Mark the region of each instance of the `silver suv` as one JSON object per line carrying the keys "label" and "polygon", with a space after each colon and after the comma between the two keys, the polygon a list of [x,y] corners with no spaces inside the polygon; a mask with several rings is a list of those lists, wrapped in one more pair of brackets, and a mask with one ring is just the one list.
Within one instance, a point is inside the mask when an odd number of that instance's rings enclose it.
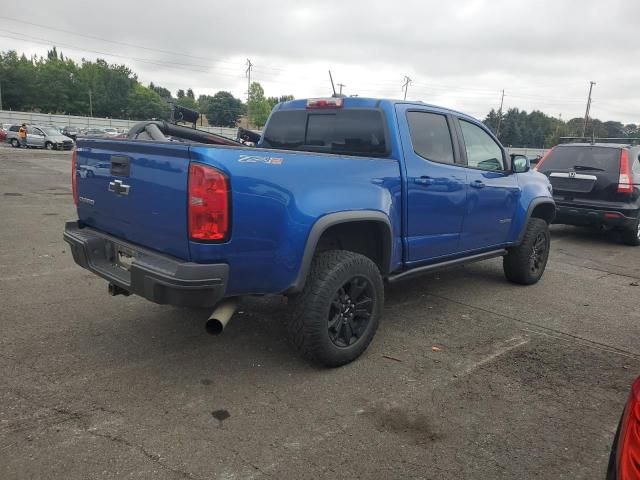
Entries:
{"label": "silver suv", "polygon": [[[63,135],[56,129],[52,127],[32,125],[27,125],[27,147],[40,148],[45,148],[49,150],[69,150],[74,147],[74,143],[72,139]],[[10,145],[17,148],[22,146],[19,134],[20,125],[13,125],[8,129],[6,140]]]}

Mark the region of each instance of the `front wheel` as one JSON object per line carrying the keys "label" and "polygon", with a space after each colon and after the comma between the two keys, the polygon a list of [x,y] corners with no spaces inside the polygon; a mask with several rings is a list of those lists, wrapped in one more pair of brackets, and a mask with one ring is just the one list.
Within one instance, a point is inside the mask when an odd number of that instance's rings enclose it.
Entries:
{"label": "front wheel", "polygon": [[384,287],[380,273],[375,263],[363,255],[343,250],[333,250],[320,253],[314,258],[306,284],[302,292],[294,297],[289,298],[291,309],[288,321],[289,337],[294,346],[303,357],[314,363],[329,367],[336,367],[349,363],[361,355],[367,348],[376,332],[382,313],[384,298]]}
{"label": "front wheel", "polygon": [[511,282],[524,285],[529,285],[537,283],[543,274],[548,260],[550,248],[550,237],[549,226],[545,220],[538,218],[531,218],[528,223],[522,241],[518,246],[510,248],[507,255],[503,258],[503,267],[506,278]]}
{"label": "front wheel", "polygon": [[53,150],[54,148],[54,147],[53,143],[49,142],[46,142],[45,144],[45,148],[48,150]]}

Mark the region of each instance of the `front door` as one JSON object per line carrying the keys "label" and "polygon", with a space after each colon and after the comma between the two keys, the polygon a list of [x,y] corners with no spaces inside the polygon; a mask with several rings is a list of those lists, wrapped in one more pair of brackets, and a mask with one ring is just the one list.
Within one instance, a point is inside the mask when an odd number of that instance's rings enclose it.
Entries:
{"label": "front door", "polygon": [[430,260],[457,253],[465,210],[467,179],[457,143],[453,141],[452,128],[453,117],[449,117],[445,113],[409,105],[398,104],[396,107],[406,168],[406,211],[405,234],[408,252],[405,259],[407,263],[423,263]]}
{"label": "front door", "polygon": [[520,190],[516,175],[512,173],[503,149],[497,142],[484,128],[467,120],[459,119],[458,128],[460,138],[463,145],[462,150],[467,162],[467,206],[461,235],[461,251],[485,249],[502,245],[507,241],[520,195]]}
{"label": "front door", "polygon": [[27,128],[27,145],[31,147],[44,147],[44,135],[42,131],[37,128]]}

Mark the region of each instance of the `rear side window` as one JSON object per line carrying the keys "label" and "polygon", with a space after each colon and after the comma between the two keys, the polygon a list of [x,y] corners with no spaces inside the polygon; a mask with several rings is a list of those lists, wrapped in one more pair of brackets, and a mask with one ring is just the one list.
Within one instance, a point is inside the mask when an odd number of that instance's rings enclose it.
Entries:
{"label": "rear side window", "polygon": [[10,129],[10,131],[15,132],[19,131],[19,126],[11,126]]}
{"label": "rear side window", "polygon": [[273,113],[267,126],[260,146],[264,147],[363,156],[386,156],[388,151],[383,114],[379,111],[371,109],[346,109],[327,112],[300,110],[281,111]]}
{"label": "rear side window", "polygon": [[408,111],[407,116],[411,139],[414,150],[419,156],[432,161],[444,163],[454,163],[454,156],[451,136],[446,117],[443,115],[433,113],[414,111]]}
{"label": "rear side window", "polygon": [[550,154],[540,167],[541,172],[552,170],[576,170],[574,169],[585,170],[590,169],[594,171],[602,171],[615,173],[619,172],[620,158],[620,150],[617,148],[590,146],[557,146]]}

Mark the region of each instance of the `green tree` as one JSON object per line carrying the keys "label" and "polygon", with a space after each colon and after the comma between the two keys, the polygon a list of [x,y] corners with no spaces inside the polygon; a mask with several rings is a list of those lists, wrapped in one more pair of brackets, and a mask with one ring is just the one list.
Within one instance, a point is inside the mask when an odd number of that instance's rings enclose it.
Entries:
{"label": "green tree", "polygon": [[202,113],[207,113],[209,105],[210,102],[213,97],[209,95],[204,95],[204,94],[199,96],[196,102],[198,106],[198,110]]}
{"label": "green tree", "polygon": [[208,97],[206,115],[210,125],[229,127],[235,127],[243,110],[242,102],[230,93],[225,91],[219,91],[212,97]]}
{"label": "green tree", "polygon": [[176,104],[183,107],[198,111],[198,106],[195,100],[192,98],[188,96],[182,96],[184,97],[180,97],[176,100]]}
{"label": "green tree", "polygon": [[292,95],[283,95],[279,97],[268,97],[267,100],[268,104],[269,102],[270,110],[271,110],[279,103],[285,102],[287,101],[294,100],[294,96]]}
{"label": "green tree", "polygon": [[149,85],[149,88],[157,93],[163,98],[168,99],[172,99],[171,92],[167,89],[158,85],[155,85],[152,81]]}
{"label": "green tree", "polygon": [[177,98],[179,99],[185,97],[185,91],[183,89],[179,89],[177,92]]}
{"label": "green tree", "polygon": [[109,65],[104,59],[99,59],[94,62],[84,60],[78,72],[79,81],[78,86],[79,92],[87,97],[91,94],[94,116],[107,117],[117,117],[127,110],[127,104],[130,91],[137,82],[137,78],[128,67],[121,65]]}
{"label": "green tree", "polygon": [[271,107],[268,100],[264,95],[264,91],[261,85],[257,81],[250,84],[249,92],[249,96],[247,108],[248,109],[249,123],[254,125],[260,129],[266,122],[271,110]]}
{"label": "green tree", "polygon": [[193,90],[190,88],[189,88],[186,93],[187,94],[185,95],[193,100],[195,100],[195,96]]}
{"label": "green tree", "polygon": [[157,92],[138,83],[132,87],[128,97],[128,102],[127,113],[130,118],[138,120],[148,120],[153,118],[162,119],[168,119],[170,109],[167,103]]}

